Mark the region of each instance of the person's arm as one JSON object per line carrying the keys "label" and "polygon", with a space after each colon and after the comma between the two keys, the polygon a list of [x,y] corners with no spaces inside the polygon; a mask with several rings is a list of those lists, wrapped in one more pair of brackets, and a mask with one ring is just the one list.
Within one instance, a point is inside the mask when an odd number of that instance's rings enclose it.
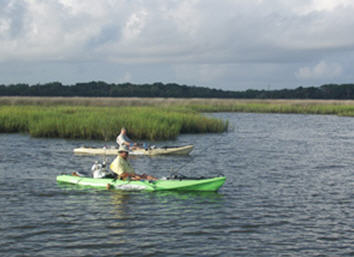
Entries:
{"label": "person's arm", "polygon": [[124,143],[128,146],[135,146],[138,144],[132,140],[126,135],[124,135]]}
{"label": "person's arm", "polygon": [[131,175],[127,173],[123,172],[125,173],[123,173],[118,176],[119,178],[120,179],[125,180],[127,178],[131,177]]}
{"label": "person's arm", "polygon": [[129,147],[130,147],[133,142],[126,136],[124,135],[120,135],[117,137],[117,141],[118,145],[125,145]]}
{"label": "person's arm", "polygon": [[139,180],[143,178],[141,176],[136,174],[134,174],[124,173],[126,172],[122,173],[119,177],[120,179],[124,180],[128,178],[130,178],[132,180]]}
{"label": "person's arm", "polygon": [[123,144],[129,147],[130,146],[135,143],[131,143],[127,141],[124,141]]}

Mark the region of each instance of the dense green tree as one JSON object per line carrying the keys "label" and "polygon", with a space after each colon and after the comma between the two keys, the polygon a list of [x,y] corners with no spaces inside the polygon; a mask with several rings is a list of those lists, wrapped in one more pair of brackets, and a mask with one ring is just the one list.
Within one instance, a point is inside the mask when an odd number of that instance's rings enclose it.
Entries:
{"label": "dense green tree", "polygon": [[354,84],[328,84],[317,87],[300,87],[293,89],[269,90],[255,90],[251,89],[244,91],[229,91],[218,89],[213,89],[205,87],[201,87],[181,85],[174,83],[164,84],[160,82],[149,84],[144,84],[138,85],[129,83],[117,84],[111,84],[101,81],[94,81],[85,83],[77,83],[74,85],[64,85],[59,82],[54,82],[43,84],[30,85],[26,84],[22,84],[0,85],[0,96],[71,96],[94,97],[169,97],[190,98],[194,97],[205,98],[239,98],[280,99],[354,99]]}

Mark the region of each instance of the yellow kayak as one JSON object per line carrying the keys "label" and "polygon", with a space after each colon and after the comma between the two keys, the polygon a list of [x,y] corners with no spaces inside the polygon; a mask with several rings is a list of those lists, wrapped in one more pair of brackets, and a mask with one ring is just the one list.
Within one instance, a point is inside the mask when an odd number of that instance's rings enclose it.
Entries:
{"label": "yellow kayak", "polygon": [[[190,153],[193,149],[195,145],[186,145],[182,146],[171,146],[152,148],[142,149],[130,150],[129,153],[131,155],[146,155],[150,156],[161,155],[186,155]],[[105,148],[107,147],[99,148],[81,147],[73,150],[74,154],[83,155],[117,155],[118,153],[118,149],[116,148]]]}

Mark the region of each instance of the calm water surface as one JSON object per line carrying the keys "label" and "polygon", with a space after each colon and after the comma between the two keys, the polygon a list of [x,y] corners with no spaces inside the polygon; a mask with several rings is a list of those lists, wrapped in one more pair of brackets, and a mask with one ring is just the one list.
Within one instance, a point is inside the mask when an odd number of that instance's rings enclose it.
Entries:
{"label": "calm water surface", "polygon": [[58,174],[79,170],[88,170],[96,159],[102,161],[101,157],[80,157],[72,155],[72,149],[83,144],[101,146],[114,142],[82,141],[55,139],[38,139],[19,134],[0,134],[0,256],[354,256],[354,118],[327,116],[260,114],[216,114],[216,116],[230,121],[232,131],[221,134],[188,135],[180,136],[177,141],[159,143],[173,145],[192,142],[197,146],[190,156],[180,157],[141,157],[130,160],[138,172],[147,172],[157,176],[166,176],[173,172],[194,176],[209,176],[220,173],[227,175],[227,181],[218,193],[181,193],[169,192],[161,193],[127,192],[87,189],[71,186],[58,185],[55,179]]}

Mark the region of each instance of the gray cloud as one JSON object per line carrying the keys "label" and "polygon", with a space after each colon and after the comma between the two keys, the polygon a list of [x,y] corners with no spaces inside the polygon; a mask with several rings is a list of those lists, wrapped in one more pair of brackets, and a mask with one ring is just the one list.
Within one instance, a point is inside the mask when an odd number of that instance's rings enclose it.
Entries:
{"label": "gray cloud", "polygon": [[342,66],[337,63],[329,63],[322,61],[321,62],[312,67],[301,67],[297,73],[296,71],[296,76],[300,79],[314,79],[314,80],[323,78],[326,79],[332,79],[337,77],[341,75],[342,71]]}
{"label": "gray cloud", "polygon": [[68,84],[80,81],[101,80],[112,82],[120,82],[127,80],[137,83],[153,82],[157,81],[209,86],[219,88],[239,90],[250,88],[281,88],[330,82],[350,82],[354,79],[352,73],[353,59],[347,59],[354,54],[354,35],[352,31],[354,24],[354,4],[349,0],[332,1],[328,0],[297,1],[263,0],[233,1],[194,0],[168,1],[163,0],[141,1],[112,1],[108,0],[96,1],[54,0],[48,1],[32,0],[5,0],[0,3],[0,83],[63,81]]}

